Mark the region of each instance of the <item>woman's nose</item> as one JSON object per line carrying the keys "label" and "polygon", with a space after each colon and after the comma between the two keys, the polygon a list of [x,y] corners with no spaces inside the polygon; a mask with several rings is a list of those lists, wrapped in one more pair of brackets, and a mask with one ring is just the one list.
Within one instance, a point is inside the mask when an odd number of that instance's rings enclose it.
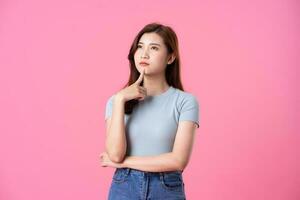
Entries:
{"label": "woman's nose", "polygon": [[148,58],[149,57],[148,52],[147,50],[144,50],[141,55],[141,58]]}

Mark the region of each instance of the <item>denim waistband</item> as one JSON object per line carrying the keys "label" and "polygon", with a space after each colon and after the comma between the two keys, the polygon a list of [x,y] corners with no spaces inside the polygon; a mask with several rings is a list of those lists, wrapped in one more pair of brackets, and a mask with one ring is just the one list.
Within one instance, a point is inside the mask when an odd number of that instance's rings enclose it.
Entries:
{"label": "denim waistband", "polygon": [[177,173],[182,174],[183,171],[178,171],[180,170],[175,171],[171,171],[157,172],[149,172],[135,169],[129,168],[118,168],[117,170],[123,171],[124,174],[130,174],[128,173],[135,174],[143,176],[161,176],[165,174],[173,173]]}

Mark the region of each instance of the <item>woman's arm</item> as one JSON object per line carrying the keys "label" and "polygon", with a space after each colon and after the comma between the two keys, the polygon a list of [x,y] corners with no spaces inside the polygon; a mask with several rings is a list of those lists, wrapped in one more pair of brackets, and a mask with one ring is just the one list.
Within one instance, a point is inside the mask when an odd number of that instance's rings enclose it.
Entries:
{"label": "woman's arm", "polygon": [[112,114],[111,118],[107,119],[106,124],[106,141],[105,145],[106,147],[106,151],[111,161],[118,163],[122,162],[125,156],[126,152],[126,137],[125,133],[124,110],[125,101],[120,97],[116,94],[113,99],[113,105]]}
{"label": "woman's arm", "polygon": [[169,152],[171,153],[166,153],[155,156],[130,156],[126,157],[123,163],[120,163],[120,167],[126,167],[139,170],[151,172],[157,172],[170,171],[183,170],[179,160],[176,157],[173,152]]}
{"label": "woman's arm", "polygon": [[122,162],[126,154],[126,149],[127,149],[125,129],[126,126],[124,121],[125,113],[125,105],[126,101],[133,99],[144,99],[146,95],[145,88],[139,84],[143,81],[144,73],[144,68],[137,79],[134,83],[118,92],[113,99],[112,114],[111,119],[107,119],[106,124],[106,128],[107,138],[105,144],[106,150],[110,159],[114,162],[118,163]]}
{"label": "woman's arm", "polygon": [[161,154],[156,156],[132,156],[126,157],[122,163],[115,163],[109,160],[105,154],[106,153],[102,154],[102,166],[108,166],[112,167],[121,168],[125,167],[140,170],[152,172],[156,172],[171,171],[179,170],[183,171],[187,165],[191,154],[194,141],[195,130],[197,125],[193,122],[189,121],[183,121],[179,123],[179,124],[172,152],[168,153]]}

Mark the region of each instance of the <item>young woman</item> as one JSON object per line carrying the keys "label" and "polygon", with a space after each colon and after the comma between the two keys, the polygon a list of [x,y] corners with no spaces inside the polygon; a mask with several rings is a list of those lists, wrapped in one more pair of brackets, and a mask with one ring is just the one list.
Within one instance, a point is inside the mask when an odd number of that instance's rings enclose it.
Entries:
{"label": "young woman", "polygon": [[182,172],[187,165],[191,154],[196,128],[199,128],[199,105],[196,97],[190,93],[184,91],[180,78],[180,61],[177,36],[173,30],[168,26],[156,23],[152,23],[145,26],[136,36],[130,49],[128,57],[130,64],[130,74],[128,82],[121,90],[110,96],[106,104],[105,118],[106,122],[106,151],[100,155],[102,167],[116,167],[108,196],[110,200],[127,200],[150,199],[155,200],[164,199],[180,200],[185,199],[184,183],[182,176]]}

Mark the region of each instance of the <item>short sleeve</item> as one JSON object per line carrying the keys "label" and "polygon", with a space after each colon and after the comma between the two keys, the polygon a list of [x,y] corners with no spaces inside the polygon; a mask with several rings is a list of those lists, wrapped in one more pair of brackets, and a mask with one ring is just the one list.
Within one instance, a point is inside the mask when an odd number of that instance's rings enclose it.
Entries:
{"label": "short sleeve", "polygon": [[196,123],[197,124],[197,128],[199,128],[199,105],[198,101],[196,97],[192,95],[189,95],[183,100],[181,109],[179,117],[179,121],[192,121]]}
{"label": "short sleeve", "polygon": [[114,95],[112,96],[108,99],[106,103],[105,114],[105,120],[110,117],[111,117],[112,113],[113,103],[113,99]]}

